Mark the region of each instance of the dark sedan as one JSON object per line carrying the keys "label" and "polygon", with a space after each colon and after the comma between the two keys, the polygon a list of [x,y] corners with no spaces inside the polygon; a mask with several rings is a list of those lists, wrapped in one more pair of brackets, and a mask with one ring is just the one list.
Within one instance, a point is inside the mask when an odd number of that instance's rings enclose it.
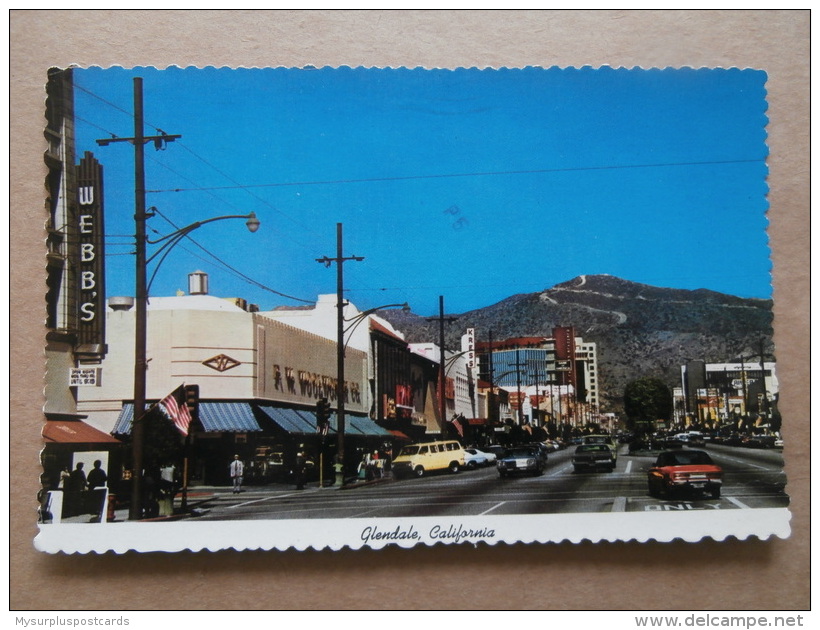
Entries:
{"label": "dark sedan", "polygon": [[577,446],[572,461],[575,472],[579,472],[588,470],[595,471],[599,469],[605,469],[611,472],[615,469],[616,463],[615,455],[610,447],[605,444],[585,444]]}
{"label": "dark sedan", "polygon": [[497,464],[497,468],[501,478],[516,474],[525,474],[542,475],[546,467],[547,456],[544,450],[538,446],[532,445],[526,445],[524,446],[516,446],[508,449],[503,457],[498,459]]}

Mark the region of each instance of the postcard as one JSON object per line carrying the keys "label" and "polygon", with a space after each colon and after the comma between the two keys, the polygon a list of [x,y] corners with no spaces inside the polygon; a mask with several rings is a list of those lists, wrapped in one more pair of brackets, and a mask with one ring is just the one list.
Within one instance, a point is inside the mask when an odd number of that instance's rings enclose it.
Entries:
{"label": "postcard", "polygon": [[789,537],[790,516],[779,395],[767,226],[766,72],[747,68],[364,68],[69,67],[52,69],[44,79],[47,186],[46,398],[36,548],[51,553],[257,549],[328,549],[428,545]]}

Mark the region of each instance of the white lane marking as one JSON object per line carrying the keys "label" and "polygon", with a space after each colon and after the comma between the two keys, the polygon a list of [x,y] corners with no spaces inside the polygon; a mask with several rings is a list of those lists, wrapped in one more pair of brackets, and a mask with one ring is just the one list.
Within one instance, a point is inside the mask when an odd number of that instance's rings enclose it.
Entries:
{"label": "white lane marking", "polygon": [[629,474],[631,472],[632,462],[633,464],[632,460],[629,460],[627,463],[625,470],[625,474]]}
{"label": "white lane marking", "polygon": [[556,476],[563,473],[563,472],[571,470],[571,466],[569,466],[565,468],[560,468],[554,472],[548,475],[549,477]]}
{"label": "white lane marking", "polygon": [[742,509],[752,509],[747,505],[737,499],[733,497],[725,497],[726,499],[737,506]]}
{"label": "white lane marking", "polygon": [[626,505],[627,501],[626,497],[619,496],[615,498],[612,507],[611,512],[624,512],[626,509]]}
{"label": "white lane marking", "polygon": [[479,516],[488,514],[488,513],[505,504],[506,502],[507,501],[503,501],[499,503],[479,514]]}
{"label": "white lane marking", "polygon": [[303,492],[297,492],[285,494],[266,497],[254,500],[250,500],[242,503],[226,506],[226,509],[232,509],[266,501],[294,496],[303,496],[306,494],[313,494],[309,490],[307,493]]}

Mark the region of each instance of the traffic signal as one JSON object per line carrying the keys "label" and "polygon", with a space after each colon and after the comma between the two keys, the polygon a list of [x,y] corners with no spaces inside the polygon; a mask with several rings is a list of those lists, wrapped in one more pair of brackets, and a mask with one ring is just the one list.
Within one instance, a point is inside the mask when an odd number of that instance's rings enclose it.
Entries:
{"label": "traffic signal", "polygon": [[326,398],[322,398],[317,401],[316,406],[317,429],[322,433],[326,433],[329,423],[331,412],[330,405]]}
{"label": "traffic signal", "polygon": [[194,384],[190,385],[185,385],[184,391],[185,393],[185,403],[189,410],[192,417],[196,417],[199,401],[199,385]]}

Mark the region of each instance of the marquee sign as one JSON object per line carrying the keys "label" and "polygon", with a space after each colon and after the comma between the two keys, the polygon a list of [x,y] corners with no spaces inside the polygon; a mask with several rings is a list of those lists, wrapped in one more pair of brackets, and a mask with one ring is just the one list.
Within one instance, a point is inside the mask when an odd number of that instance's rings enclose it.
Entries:
{"label": "marquee sign", "polygon": [[78,345],[76,352],[81,358],[92,359],[100,359],[105,353],[105,285],[103,184],[102,167],[92,153],[87,151],[77,167],[77,226],[79,252],[78,257]]}
{"label": "marquee sign", "polygon": [[467,367],[472,370],[475,366],[475,328],[468,328],[466,334],[466,344],[467,346],[465,354],[467,359]]}

